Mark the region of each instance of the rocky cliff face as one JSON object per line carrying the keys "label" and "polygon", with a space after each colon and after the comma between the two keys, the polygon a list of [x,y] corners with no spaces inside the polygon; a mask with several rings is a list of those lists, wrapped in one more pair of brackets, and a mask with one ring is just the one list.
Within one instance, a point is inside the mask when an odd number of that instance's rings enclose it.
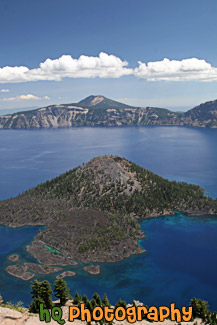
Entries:
{"label": "rocky cliff face", "polygon": [[0,116],[0,128],[53,128],[79,126],[110,126],[133,125],[185,125],[203,127],[217,127],[217,101],[209,102],[200,105],[182,114],[175,113],[166,109],[149,107],[142,108],[138,107],[133,107],[106,98],[102,96],[90,96],[78,103],[58,105],[53,105],[30,111],[20,112],[12,115]]}
{"label": "rocky cliff face", "polygon": [[178,116],[178,121],[184,125],[188,125],[200,127],[209,127],[216,128],[217,126],[217,100],[213,101],[212,101],[201,104],[192,109],[185,113]]}
{"label": "rocky cliff face", "polygon": [[125,108],[117,109],[119,108],[97,109],[85,108],[72,105],[54,105],[28,112],[19,113],[5,116],[0,116],[0,128],[56,128],[61,127],[84,126],[109,126],[132,125],[159,125],[174,124],[175,120],[174,120],[177,114],[166,110],[162,113],[158,108]]}

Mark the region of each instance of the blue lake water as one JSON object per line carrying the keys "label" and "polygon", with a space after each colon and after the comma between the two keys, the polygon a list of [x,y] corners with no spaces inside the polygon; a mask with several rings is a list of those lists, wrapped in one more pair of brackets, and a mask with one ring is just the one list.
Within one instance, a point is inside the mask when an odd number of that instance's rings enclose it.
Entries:
{"label": "blue lake water", "polygon": [[[217,197],[217,130],[180,127],[123,127],[119,128],[80,128],[49,130],[0,130],[0,200],[19,194],[26,189],[55,176],[89,160],[95,156],[106,154],[116,154],[124,157],[166,178],[190,182],[203,186],[207,194],[215,198]],[[144,301],[148,305],[168,304],[175,301],[179,306],[189,303],[190,299],[195,296],[209,301],[210,307],[217,310],[217,218],[180,216],[155,219],[144,221],[141,225],[147,237],[139,243],[147,250],[147,253],[131,257],[119,263],[109,264],[102,264],[102,273],[97,276],[91,276],[82,271],[82,266],[72,268],[79,274],[73,278],[66,278],[68,284],[71,288],[73,295],[76,290],[91,297],[95,291],[102,295],[105,291],[113,304],[121,297],[129,303],[133,299]],[[9,229],[5,227],[0,227],[0,292],[6,300],[16,301],[21,300],[26,304],[31,301],[29,283],[9,276],[4,271],[5,267],[11,263],[7,259],[8,254],[19,253],[21,261],[35,261],[33,257],[25,254],[25,247],[37,233],[38,227],[27,227],[19,229]],[[54,274],[46,277],[52,283],[55,278]],[[42,280],[45,276],[36,276]]]}

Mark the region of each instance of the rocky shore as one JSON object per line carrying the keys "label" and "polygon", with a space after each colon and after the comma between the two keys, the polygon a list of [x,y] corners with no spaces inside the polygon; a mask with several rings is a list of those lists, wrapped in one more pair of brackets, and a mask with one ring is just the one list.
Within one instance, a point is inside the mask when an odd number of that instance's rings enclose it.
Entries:
{"label": "rocky shore", "polygon": [[28,272],[28,267],[26,265],[20,266],[22,265],[11,265],[6,268],[6,272],[11,275],[15,277],[19,278],[25,281],[28,281],[34,277],[35,275],[34,273]]}
{"label": "rocky shore", "polygon": [[72,271],[66,271],[62,273],[57,276],[56,275],[56,279],[62,279],[66,277],[72,277],[76,275],[76,273]]}
{"label": "rocky shore", "polygon": [[100,274],[101,269],[100,266],[101,265],[90,265],[85,267],[82,269],[92,275],[95,275]]}
{"label": "rocky shore", "polygon": [[36,240],[31,243],[33,244],[26,246],[26,250],[36,258],[38,262],[42,264],[53,265],[67,266],[70,265],[77,265],[77,261],[76,263],[71,257],[63,253],[57,254],[59,253],[54,252],[50,252],[48,248],[46,247],[45,243],[39,240]]}
{"label": "rocky shore", "polygon": [[24,263],[25,267],[26,265],[29,271],[30,270],[35,273],[39,274],[43,274],[45,275],[49,274],[56,273],[62,270],[62,268],[48,265],[42,265],[31,263]]}
{"label": "rocky shore", "polygon": [[41,274],[45,275],[49,274],[56,273],[62,270],[62,268],[48,265],[43,265],[31,263],[25,263],[22,265],[11,265],[6,268],[6,272],[11,275],[15,277],[19,278],[25,281],[29,281],[31,279],[36,275],[34,274]]}
{"label": "rocky shore", "polygon": [[11,255],[8,257],[8,259],[9,261],[14,262],[18,261],[19,260],[19,256],[15,254]]}

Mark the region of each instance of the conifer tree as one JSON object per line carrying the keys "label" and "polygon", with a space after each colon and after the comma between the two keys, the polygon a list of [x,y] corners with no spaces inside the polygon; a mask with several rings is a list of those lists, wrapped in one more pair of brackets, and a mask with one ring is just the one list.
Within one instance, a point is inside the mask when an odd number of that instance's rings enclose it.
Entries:
{"label": "conifer tree", "polygon": [[87,307],[87,305],[89,302],[89,301],[86,295],[85,294],[82,296],[82,300],[85,304],[85,307]]}
{"label": "conifer tree", "polygon": [[104,294],[102,302],[103,306],[108,307],[112,306],[111,305],[109,302],[108,298],[106,294]]}
{"label": "conifer tree", "polygon": [[93,298],[92,297],[91,304],[93,308],[94,309],[97,305],[96,300]]}
{"label": "conifer tree", "polygon": [[208,303],[207,302],[200,299],[193,298],[192,300],[191,298],[192,314],[193,318],[200,318],[205,321],[210,312],[208,307]]}
{"label": "conifer tree", "polygon": [[37,313],[39,312],[40,308],[40,304],[43,304],[44,308],[49,309],[53,307],[53,304],[51,296],[52,295],[52,291],[50,283],[46,280],[40,282],[36,280],[35,280],[33,284],[31,286],[32,291],[31,292],[33,300],[32,301],[29,308],[30,312]]}
{"label": "conifer tree", "polygon": [[94,293],[93,298],[96,302],[97,306],[101,306],[102,303],[101,300],[100,296],[96,293]]}
{"label": "conifer tree", "polygon": [[57,281],[56,279],[54,286],[55,295],[59,300],[60,298],[60,305],[65,305],[65,304],[69,299],[70,295],[69,294],[69,288],[67,288],[66,282],[62,279],[58,279]]}
{"label": "conifer tree", "polygon": [[115,306],[115,309],[119,307],[123,307],[125,310],[127,307],[126,302],[121,300],[121,297]]}
{"label": "conifer tree", "polygon": [[82,299],[82,298],[78,293],[77,291],[75,294],[75,297],[73,301],[74,304],[77,305],[80,303],[81,303]]}

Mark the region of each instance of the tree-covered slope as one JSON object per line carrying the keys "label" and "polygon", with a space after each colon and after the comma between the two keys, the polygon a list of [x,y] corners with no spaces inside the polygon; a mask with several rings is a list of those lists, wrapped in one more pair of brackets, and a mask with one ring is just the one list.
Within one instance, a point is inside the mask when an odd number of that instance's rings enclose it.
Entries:
{"label": "tree-covered slope", "polygon": [[[0,224],[8,224],[12,226],[18,226],[32,224],[46,225],[46,229],[36,236],[36,240],[44,243],[79,260],[88,261],[112,261],[119,260],[133,253],[142,252],[136,241],[143,236],[138,222],[138,218],[144,218],[172,214],[177,210],[193,214],[212,214],[217,213],[217,202],[205,196],[201,187],[184,183],[171,182],[123,158],[115,156],[103,156],[94,158],[89,162],[62,175],[37,186],[14,198],[0,202]],[[32,253],[37,254],[37,246],[32,248]]]}
{"label": "tree-covered slope", "polygon": [[33,195],[46,197],[50,199],[55,197],[71,201],[75,207],[89,207],[103,211],[127,213],[135,213],[141,217],[145,217],[154,214],[164,214],[164,209],[171,212],[174,210],[181,210],[186,212],[195,211],[199,211],[205,209],[207,213],[212,207],[213,201],[207,198],[203,193],[203,189],[198,186],[188,184],[183,182],[169,181],[123,158],[108,156],[104,156],[95,158],[83,166],[68,172],[29,191],[29,194]]}
{"label": "tree-covered slope", "polygon": [[194,126],[211,127],[217,127],[217,99],[213,101],[207,102],[199,105],[194,108],[183,114],[179,116],[180,121],[183,121],[183,123]]}

